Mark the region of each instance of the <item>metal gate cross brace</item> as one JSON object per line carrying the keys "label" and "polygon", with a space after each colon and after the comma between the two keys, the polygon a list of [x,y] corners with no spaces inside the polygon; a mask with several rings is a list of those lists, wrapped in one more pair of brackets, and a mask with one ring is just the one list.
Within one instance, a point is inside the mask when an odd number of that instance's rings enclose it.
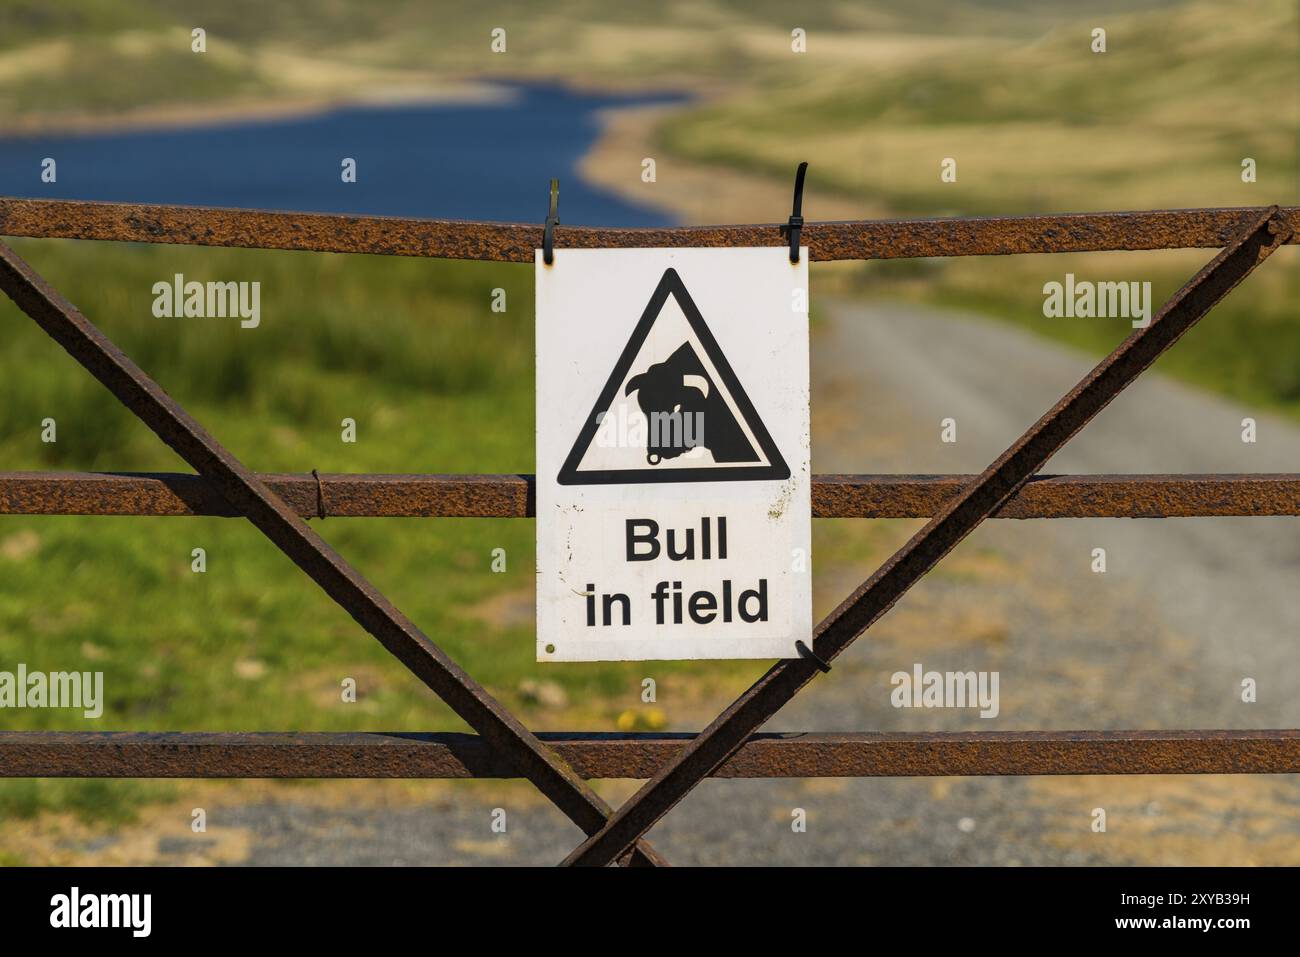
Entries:
{"label": "metal gate cross brace", "polygon": [[[839,655],[986,518],[1010,499],[1059,449],[1220,300],[1291,236],[1293,226],[1275,205],[1249,218],[1238,236],[1169,299],[1147,326],[1130,335],[943,509],[814,629],[814,656],[829,662]],[[763,725],[819,673],[819,665],[810,658],[782,659],[726,709],[675,758],[647,781],[609,820],[566,858],[565,865],[602,866],[614,861],[690,791],[726,761]]]}
{"label": "metal gate cross brace", "polygon": [[[554,751],[546,746],[368,582],[273,492],[189,415],[182,407],[8,246],[0,242],[0,288],[52,338],[201,475],[213,481],[229,504],[245,517],[391,653],[428,686],[489,743],[509,757],[518,770],[587,834],[596,832],[612,810]],[[630,855],[615,855],[634,865],[663,865],[667,863],[646,841],[639,841]]]}

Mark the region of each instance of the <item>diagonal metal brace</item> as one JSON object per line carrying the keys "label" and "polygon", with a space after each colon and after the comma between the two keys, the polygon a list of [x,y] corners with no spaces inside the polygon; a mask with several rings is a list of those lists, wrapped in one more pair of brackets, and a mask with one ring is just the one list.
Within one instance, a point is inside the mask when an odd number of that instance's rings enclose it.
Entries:
{"label": "diagonal metal brace", "polygon": [[[254,474],[200,426],[173,399],[9,247],[0,242],[0,288],[48,334],[201,475],[215,483],[226,500],[259,529],[334,600],[487,741],[504,755],[585,833],[593,833],[603,825],[611,808],[563,761],[533,735],[339,555]],[[640,864],[667,864],[646,842],[639,843],[629,862]]]}
{"label": "diagonal metal brace", "polygon": [[[839,655],[956,545],[1017,492],[1077,432],[1255,268],[1292,236],[1293,226],[1277,206],[1251,213],[1238,236],[1174,295],[1145,328],[1134,332],[840,605],[814,631],[813,652],[827,663]],[[750,736],[820,672],[816,663],[806,657],[781,660],[710,724],[681,754],[656,774],[611,817],[603,828],[573,851],[563,863],[570,865],[603,865],[617,858],[702,780],[732,756]]]}

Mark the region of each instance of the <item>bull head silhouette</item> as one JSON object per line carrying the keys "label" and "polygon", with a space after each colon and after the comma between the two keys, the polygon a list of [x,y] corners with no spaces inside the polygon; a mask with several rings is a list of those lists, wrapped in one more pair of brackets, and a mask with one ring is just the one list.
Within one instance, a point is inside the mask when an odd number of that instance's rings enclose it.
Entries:
{"label": "bull head silhouette", "polygon": [[637,394],[638,405],[649,421],[646,461],[653,466],[663,460],[677,457],[691,448],[702,446],[709,450],[715,462],[755,462],[760,458],[689,342],[684,342],[668,359],[654,364],[628,381],[624,395]]}

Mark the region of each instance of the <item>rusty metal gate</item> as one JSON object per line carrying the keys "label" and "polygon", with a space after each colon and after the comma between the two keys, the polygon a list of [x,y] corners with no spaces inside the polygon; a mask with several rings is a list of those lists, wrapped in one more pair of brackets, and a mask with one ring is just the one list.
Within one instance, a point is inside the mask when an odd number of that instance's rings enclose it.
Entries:
{"label": "rusty metal gate", "polygon": [[[1300,730],[763,734],[757,730],[986,518],[1135,517],[1300,515],[1300,475],[1036,475],[1050,457],[1209,310],[1281,245],[1300,242],[1300,208],[1277,206],[991,218],[809,223],[802,230],[812,261],[1218,247],[1216,256],[980,475],[820,475],[813,480],[814,517],[926,517],[930,521],[814,629],[811,657],[780,660],[699,734],[531,733],[308,526],[312,516],[525,517],[533,514],[532,479],[521,475],[381,475],[253,474],[10,248],[0,242],[0,289],[192,467],[197,474],[0,473],[0,513],[60,515],[211,515],[247,518],[386,648],[447,703],[478,734],[0,732],[0,777],[527,778],[589,836],[564,864],[667,864],[643,835],[705,777],[1259,773],[1300,772]],[[0,235],[531,262],[543,239],[543,226],[0,198]],[[785,245],[779,224],[658,229],[554,228],[554,242],[568,248]],[[649,779],[623,807],[613,811],[585,782],[597,778]]]}

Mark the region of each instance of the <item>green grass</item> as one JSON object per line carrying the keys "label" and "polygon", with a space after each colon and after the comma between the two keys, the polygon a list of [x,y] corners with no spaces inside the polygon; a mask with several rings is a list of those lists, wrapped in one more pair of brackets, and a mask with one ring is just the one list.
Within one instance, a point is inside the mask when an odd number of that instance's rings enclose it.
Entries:
{"label": "green grass", "polygon": [[[844,36],[841,55],[819,54],[817,61],[773,60],[748,86],[670,118],[657,133],[659,147],[671,154],[785,178],[798,160],[811,159],[809,209],[821,190],[843,193],[903,213],[946,215],[1191,206],[1267,204],[1298,196],[1300,172],[1296,149],[1300,120],[1300,29],[1292,0],[1229,0],[1179,4],[1151,11],[1107,14],[1066,12],[1054,27],[1028,39],[1007,33],[982,39],[954,29],[942,45],[918,42],[915,36],[884,37],[874,50],[865,38]],[[1239,173],[1244,156],[1258,161],[1258,183],[1242,184]],[[1090,28],[1107,28],[1107,53],[1090,52]],[[957,160],[957,181],[940,182],[940,161],[947,156]]]}
{"label": "green grass", "polygon": [[[259,471],[395,472],[530,472],[533,464],[532,270],[524,266],[295,253],[26,241],[16,244],[25,257],[246,464]],[[5,729],[166,730],[426,730],[463,728],[451,712],[246,522],[232,519],[0,516],[0,669],[104,671],[106,707],[97,722],[65,709],[5,710]],[[761,663],[634,663],[539,665],[534,661],[532,598],[535,528],[530,520],[329,519],[314,526],[459,663],[534,725],[612,730],[619,710],[638,705],[641,678],[733,685],[757,674]],[[0,454],[6,470],[190,470],[6,299],[0,305]],[[192,278],[262,281],[262,326],[243,331],[235,320],[154,318],[151,286],[178,271]],[[0,781],[0,814],[29,814],[47,805],[115,818],[161,790],[133,783]],[[554,680],[572,703],[559,714],[531,706],[518,687],[526,677]],[[58,443],[40,442],[41,420],[56,419]],[[340,441],[342,418],[357,420],[358,442]],[[191,548],[207,550],[207,572],[191,572]],[[494,287],[507,290],[507,313],[489,310]],[[360,701],[342,702],[341,681],[356,679]],[[492,549],[506,549],[506,573],[491,572]],[[673,696],[661,693],[660,706],[673,718]]]}
{"label": "green grass", "polygon": [[[136,819],[136,812],[142,805],[173,799],[177,789],[172,782],[147,780],[143,781],[104,779],[8,779],[0,783],[0,818],[33,819],[44,811],[56,809],[69,813],[84,822],[94,822],[111,826],[127,823]],[[22,860],[0,847],[0,867],[21,865]]]}
{"label": "green grass", "polygon": [[[9,114],[41,114],[63,111],[90,113],[121,108],[127,104],[148,103],[156,106],[220,101],[235,96],[249,98],[272,91],[272,85],[234,65],[212,57],[199,57],[190,52],[184,36],[170,47],[125,53],[106,39],[87,38],[79,42],[60,72],[60,82],[51,82],[46,74],[34,73],[18,77],[0,87],[0,109]],[[106,75],[115,76],[112,83],[103,82]]]}
{"label": "green grass", "polygon": [[0,49],[17,48],[29,43],[60,37],[90,36],[116,30],[160,28],[166,21],[151,12],[146,5],[136,0],[83,0],[62,4],[49,4],[36,0],[6,0],[0,11]]}
{"label": "green grass", "polygon": [[[1069,0],[878,0],[870,5],[838,2],[803,5],[796,11],[778,0],[690,0],[651,7],[584,0],[552,5],[500,0],[469,4],[420,0],[327,0],[278,4],[257,0],[74,0],[53,4],[36,0],[9,0],[0,6],[0,116],[46,116],[52,111],[98,115],[168,104],[219,104],[231,99],[323,97],[345,99],[399,85],[415,90],[441,78],[532,78],[573,82],[602,82],[625,86],[677,86],[693,81],[751,86],[750,79],[773,64],[790,63],[790,30],[797,26],[807,30],[815,51],[847,36],[869,39],[891,33],[1035,36],[1059,19]],[[202,57],[190,54],[190,30],[196,26],[207,30],[208,50]],[[1165,5],[1166,0],[1107,0],[1098,10]],[[492,54],[488,40],[495,27],[507,29],[507,54]],[[39,55],[6,63],[1,55],[34,51]]]}

